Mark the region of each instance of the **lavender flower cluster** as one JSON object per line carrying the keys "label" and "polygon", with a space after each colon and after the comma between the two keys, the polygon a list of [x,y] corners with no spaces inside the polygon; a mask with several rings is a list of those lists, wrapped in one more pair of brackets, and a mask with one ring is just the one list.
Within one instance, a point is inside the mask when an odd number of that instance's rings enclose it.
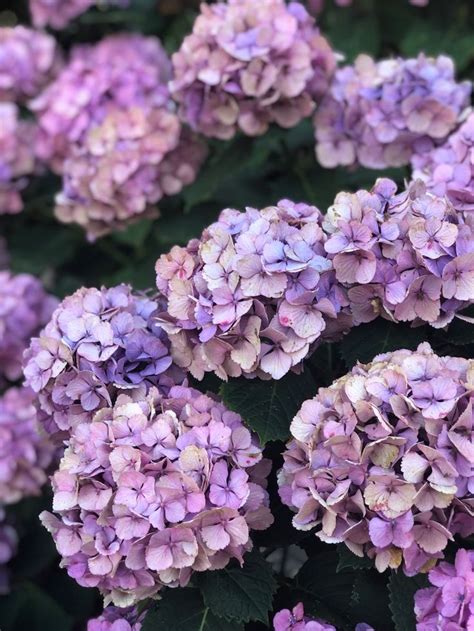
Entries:
{"label": "lavender flower cluster", "polygon": [[61,65],[61,56],[55,40],[48,34],[21,26],[14,27],[0,27],[0,101],[24,101],[37,95],[54,77],[58,72]]}
{"label": "lavender flower cluster", "polygon": [[25,497],[38,495],[47,478],[46,472],[53,460],[55,453],[55,448],[40,431],[34,401],[34,393],[28,388],[21,388],[11,387],[0,398],[0,505],[14,503]]}
{"label": "lavender flower cluster", "polygon": [[86,11],[91,7],[96,6],[118,5],[121,7],[125,7],[129,4],[129,0],[29,0],[29,7],[33,23],[36,27],[41,28],[48,26],[58,30],[65,28],[71,21]]}
{"label": "lavender flower cluster", "polygon": [[232,557],[243,563],[243,554],[252,547],[249,529],[264,529],[272,523],[265,486],[269,469],[256,440],[244,426],[240,416],[227,410],[220,402],[187,387],[174,386],[165,398],[152,389],[147,396],[140,392],[119,395],[114,406],[101,409],[91,422],[80,423],[74,430],[59,469],[52,478],[54,495],[53,511],[57,514],[41,513],[42,522],[52,534],[66,570],[81,586],[99,588],[107,601],[124,608],[157,593],[163,585],[176,586],[187,584],[193,571],[224,568]]}
{"label": "lavender flower cluster", "polygon": [[437,195],[442,196],[446,195],[457,210],[464,211],[474,211],[474,113],[471,113],[463,124],[452,134],[448,138],[444,144],[438,147],[433,147],[428,151],[421,151],[412,157],[413,177],[422,179],[426,184],[428,189]]}
{"label": "lavender flower cluster", "polygon": [[62,172],[64,159],[69,155],[72,147],[83,141],[91,127],[101,124],[108,113],[115,108],[126,109],[133,107],[167,107],[169,100],[168,90],[166,85],[170,77],[171,68],[169,60],[158,39],[130,34],[121,34],[106,37],[96,45],[79,45],[73,48],[68,62],[55,80],[36,98],[30,102],[30,107],[36,114],[40,130],[37,145],[37,153],[44,160],[48,162],[57,173]]}
{"label": "lavender flower cluster", "polygon": [[442,142],[448,134],[454,130],[462,112],[469,102],[471,84],[467,81],[456,83],[453,62],[449,57],[428,58],[421,53],[416,59],[389,59],[376,62],[367,55],[359,55],[352,66],[346,66],[336,71],[333,81],[314,117],[317,159],[325,168],[360,165],[371,168],[383,168],[408,164],[412,155],[428,140],[436,144]]}
{"label": "lavender flower cluster", "polygon": [[175,247],[157,260],[157,288],[166,298],[166,308],[157,320],[170,337],[173,360],[200,380],[206,371],[213,371],[222,379],[242,375],[278,379],[299,364],[323,340],[336,339],[352,326],[373,320],[380,315],[390,320],[444,327],[464,308],[474,301],[474,242],[470,213],[456,212],[447,199],[428,194],[420,181],[397,194],[395,182],[380,178],[372,190],[339,194],[324,219],[315,207],[284,200],[260,211],[248,208],[244,214],[228,208],[222,212],[218,221],[205,230],[200,240],[192,240],[186,248]]}
{"label": "lavender flower cluster", "polygon": [[373,320],[379,315],[395,321],[425,322],[439,328],[451,322],[457,312],[464,308],[474,300],[474,251],[473,222],[468,213],[456,212],[447,199],[427,193],[422,182],[416,182],[397,195],[396,186],[392,180],[379,179],[371,192],[339,193],[324,219],[323,227],[330,236],[324,246],[332,260],[337,280],[348,290],[349,308],[355,325]]}
{"label": "lavender flower cluster", "polygon": [[154,315],[161,309],[156,299],[134,293],[129,286],[121,285],[109,289],[80,289],[64,300],[54,312],[50,321],[38,337],[33,339],[25,355],[25,382],[36,393],[45,430],[55,440],[60,440],[78,423],[90,421],[98,410],[111,405],[118,391],[140,389],[144,394],[152,385],[167,391],[174,384],[183,380],[183,375],[172,364],[166,337],[154,323]]}
{"label": "lavender flower cluster", "polygon": [[347,302],[344,292],[338,288],[331,263],[324,250],[325,237],[321,228],[322,215],[316,207],[283,200],[260,211],[249,207],[243,214],[233,209],[223,210],[218,221],[205,230],[200,241],[192,240],[186,248],[174,246],[168,255],[161,256],[156,263],[157,287],[167,301],[165,310],[158,317],[158,322],[169,335],[174,362],[200,379],[206,371],[213,371],[221,378],[243,374],[277,379],[299,364],[322,336],[326,339],[336,336],[348,322],[342,311]]}
{"label": "lavender flower cluster", "polygon": [[457,551],[454,565],[443,562],[429,572],[429,580],[433,586],[416,592],[415,597],[415,612],[417,619],[416,631],[431,631],[435,629],[445,629],[451,631],[461,631],[465,629],[469,631],[474,627],[474,552],[461,549]]}
{"label": "lavender flower cluster", "polygon": [[321,620],[316,620],[304,615],[304,607],[302,602],[299,602],[291,611],[288,609],[284,609],[276,613],[273,619],[273,627],[274,631],[337,631],[334,626]]}
{"label": "lavender flower cluster", "polygon": [[13,527],[6,523],[5,518],[5,510],[0,506],[0,595],[6,595],[9,591],[9,574],[7,564],[16,553],[17,547],[17,533]]}
{"label": "lavender flower cluster", "polygon": [[466,537],[474,532],[474,460],[472,395],[474,372],[474,361],[460,358],[438,357],[425,342],[414,352],[405,350],[379,355],[368,365],[359,365],[328,388],[321,388],[315,398],[304,402],[291,424],[292,440],[288,443],[279,477],[281,500],[296,513],[292,523],[297,529],[308,530],[316,527],[316,535],[327,544],[343,542],[358,556],[367,555],[374,559],[378,571],[401,566],[409,576],[429,569],[440,559],[447,544],[456,533]]}
{"label": "lavender flower cluster", "polygon": [[107,606],[99,617],[89,620],[87,626],[87,631],[140,631],[142,627],[142,623],[146,613],[146,610],[140,615],[135,607],[119,608],[112,606]]}
{"label": "lavender flower cluster", "polygon": [[283,0],[262,0],[256,4],[253,0],[230,0],[209,5],[202,4],[200,14],[194,24],[192,33],[185,38],[178,52],[173,55],[174,78],[170,84],[173,97],[179,102],[181,117],[204,135],[229,140],[240,128],[245,134],[253,136],[264,133],[272,121],[285,128],[292,127],[313,112],[315,102],[326,92],[330,78],[336,66],[336,58],[327,41],[322,37],[304,6],[298,2],[290,2],[287,6]]}
{"label": "lavender flower cluster", "polygon": [[8,271],[0,271],[0,385],[6,379],[10,381],[15,381],[19,379],[22,373],[21,367],[23,354],[29,343],[32,336],[38,334],[41,328],[46,325],[57,303],[56,299],[46,293],[40,281],[31,275],[25,274],[14,275]]}
{"label": "lavender flower cluster", "polygon": [[33,146],[36,128],[33,122],[20,119],[20,114],[18,106],[11,102],[0,103],[0,214],[15,214],[23,210],[23,202],[21,196],[21,191],[27,184],[30,176],[38,172],[39,166],[34,151]]}

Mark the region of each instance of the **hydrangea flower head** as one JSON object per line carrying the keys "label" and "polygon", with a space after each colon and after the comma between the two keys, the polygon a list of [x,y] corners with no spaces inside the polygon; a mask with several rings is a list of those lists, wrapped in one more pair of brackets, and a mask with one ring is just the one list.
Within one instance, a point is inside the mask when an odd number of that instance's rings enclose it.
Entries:
{"label": "hydrangea flower head", "polygon": [[59,70],[61,63],[61,59],[57,45],[53,37],[45,33],[22,26],[14,27],[0,27],[0,101],[22,101],[35,96],[52,80]]}
{"label": "hydrangea flower head", "polygon": [[474,532],[474,449],[472,383],[474,372],[474,361],[460,358],[438,357],[425,342],[415,352],[403,350],[376,356],[371,364],[358,365],[328,388],[321,388],[316,397],[305,402],[291,424],[292,440],[288,443],[279,480],[281,498],[296,514],[292,522],[297,529],[308,530],[315,528],[317,536],[326,543],[344,543],[358,556],[367,555],[374,559],[378,571],[401,566],[408,575],[428,570],[443,556],[445,547],[456,533],[466,537]]}
{"label": "hydrangea flower head", "polygon": [[18,107],[13,103],[8,102],[0,103],[0,117],[1,121],[0,130],[0,214],[15,214],[23,210],[23,202],[21,196],[21,190],[27,185],[29,177],[39,170],[33,146],[37,129],[32,121],[21,120]]}
{"label": "hydrangea flower head", "polygon": [[326,91],[330,77],[335,68],[336,58],[325,39],[321,35],[303,5],[298,2],[291,2],[287,5],[283,0],[264,0],[256,4],[253,0],[230,0],[209,5],[202,4],[200,14],[194,24],[192,33],[185,38],[178,52],[173,55],[174,77],[170,85],[173,96],[179,103],[182,117],[194,129],[205,135],[225,139],[231,138],[238,129],[251,136],[263,134],[272,121],[285,128],[291,128],[313,111],[315,101]]}
{"label": "hydrangea flower head", "polygon": [[457,131],[450,135],[443,145],[436,147],[422,147],[419,153],[415,154],[412,159],[413,177],[422,179],[430,191],[437,195],[448,197],[456,209],[463,211],[474,211],[474,113],[471,113]]}
{"label": "hydrangea flower head", "polygon": [[474,625],[474,551],[462,549],[457,551],[454,565],[442,561],[438,566],[430,571],[429,580],[433,586],[425,589],[418,590],[415,595],[415,612],[417,620],[417,631],[429,631],[433,629],[444,629],[455,631],[465,629],[469,631]]}
{"label": "hydrangea flower head", "polygon": [[129,0],[29,0],[29,6],[32,19],[35,26],[41,28],[48,26],[58,30],[65,28],[71,21],[92,7],[98,5],[104,6],[113,4],[125,7],[129,4]]}
{"label": "hydrangea flower head", "polygon": [[80,289],[61,303],[38,338],[34,338],[25,355],[25,366],[24,371],[26,382],[37,394],[39,406],[44,413],[43,423],[48,433],[55,434],[68,431],[78,422],[91,420],[97,410],[110,406],[117,391],[141,388],[145,390],[154,385],[167,389],[172,384],[183,379],[181,372],[173,367],[166,337],[160,329],[153,324],[153,317],[160,307],[157,301],[144,295],[133,293],[129,286],[120,285],[107,289]]}
{"label": "hydrangea flower head", "polygon": [[38,495],[47,479],[46,471],[53,459],[55,448],[40,431],[35,407],[33,403],[35,394],[28,388],[18,388],[12,387],[0,396],[0,504],[9,504],[14,503],[25,497]]}
{"label": "hydrangea flower head", "polygon": [[316,139],[316,152],[318,161],[327,168],[358,165],[378,169],[407,164],[418,148],[427,142],[439,144],[453,131],[463,110],[469,103],[471,82],[456,83],[453,60],[445,56],[430,58],[420,54],[416,59],[388,59],[376,62],[367,55],[359,55],[352,66],[343,67],[336,71],[334,79],[314,118]]}
{"label": "hydrangea flower head", "polygon": [[120,608],[112,606],[107,606],[99,617],[89,620],[87,626],[87,631],[140,631],[142,627],[142,623],[147,611],[145,611],[140,615],[135,607]]}
{"label": "hydrangea flower head", "polygon": [[[176,193],[193,180],[206,154],[205,146],[190,134],[180,137],[181,127],[177,116],[163,108],[148,109],[136,107],[125,110],[116,109],[107,114],[103,122],[89,130],[83,142],[74,147],[63,168],[63,190],[57,195],[55,213],[58,219],[65,223],[77,223],[86,229],[88,238],[92,240],[116,229],[122,229],[139,218],[156,216],[158,212],[154,205],[167,192]],[[181,164],[177,163],[184,153],[187,157]]]}
{"label": "hydrangea flower head", "polygon": [[[169,103],[168,82],[171,70],[170,62],[158,39],[134,34],[111,35],[94,45],[79,45],[73,48],[70,59],[56,79],[37,97],[30,102],[30,107],[37,115],[39,130],[36,150],[39,157],[50,163],[57,172],[62,172],[64,159],[68,156],[72,147],[83,142],[90,127],[102,124],[109,111],[116,109],[167,107]],[[127,123],[128,135],[134,130]],[[116,177],[120,180],[121,172]]]}
{"label": "hydrangea flower head", "polygon": [[273,627],[274,631],[336,631],[336,627],[328,623],[321,620],[316,620],[304,615],[304,607],[302,602],[299,602],[291,611],[288,609],[284,609],[276,613],[273,619]]}
{"label": "hydrangea flower head", "polygon": [[101,409],[91,422],[79,424],[74,430],[59,469],[52,478],[54,514],[42,513],[41,519],[53,536],[67,572],[82,586],[99,588],[107,602],[124,608],[154,594],[164,585],[173,587],[187,584],[193,572],[224,568],[232,557],[243,563],[243,554],[252,547],[249,530],[267,528],[272,522],[265,485],[269,469],[255,438],[244,426],[240,416],[227,410],[222,403],[186,386],[174,386],[165,398],[152,389],[146,397],[140,392],[119,395],[114,406]]}
{"label": "hydrangea flower head", "polygon": [[469,213],[457,212],[446,198],[427,193],[424,185],[419,180],[397,194],[395,182],[380,178],[371,191],[338,194],[324,219],[323,227],[330,236],[324,246],[333,264],[336,278],[348,292],[349,308],[354,324],[371,321],[380,315],[393,321],[426,322],[435,327],[444,327],[464,308],[474,301],[474,254],[473,221]]}
{"label": "hydrangea flower head", "polygon": [[166,308],[157,319],[170,337],[173,359],[199,379],[207,371],[213,371],[222,378],[241,375],[279,378],[298,364],[320,340],[337,336],[346,325],[344,310],[347,300],[343,291],[337,287],[332,265],[324,249],[325,237],[321,228],[321,214],[316,207],[283,200],[276,205],[259,210],[247,208],[244,214],[232,209],[223,210],[218,221],[205,230],[200,241],[192,240],[186,248],[176,246],[167,254],[160,257],[156,263],[157,287],[166,298]]}
{"label": "hydrangea flower head", "polygon": [[37,335],[41,329],[48,321],[58,301],[46,293],[40,281],[29,274],[23,274],[15,275],[7,271],[0,271],[0,383],[5,379],[12,381],[18,380],[22,374],[21,366],[23,354],[29,343],[32,336]]}

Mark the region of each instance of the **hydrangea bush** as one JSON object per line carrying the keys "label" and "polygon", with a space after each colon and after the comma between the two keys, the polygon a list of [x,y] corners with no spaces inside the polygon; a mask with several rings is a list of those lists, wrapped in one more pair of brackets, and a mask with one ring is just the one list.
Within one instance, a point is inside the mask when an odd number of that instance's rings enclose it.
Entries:
{"label": "hydrangea bush", "polygon": [[229,0],[16,0],[0,10],[0,612],[1,631],[53,629],[60,631],[383,631],[473,631],[474,464],[472,414],[474,335],[473,115],[470,105],[474,66],[471,1]]}

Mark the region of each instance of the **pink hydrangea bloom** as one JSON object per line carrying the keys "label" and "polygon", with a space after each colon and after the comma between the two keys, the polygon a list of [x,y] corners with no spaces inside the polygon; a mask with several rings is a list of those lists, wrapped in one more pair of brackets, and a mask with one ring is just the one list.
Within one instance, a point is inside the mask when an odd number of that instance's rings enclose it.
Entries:
{"label": "pink hydrangea bloom", "polygon": [[378,571],[401,566],[409,576],[430,569],[443,555],[445,547],[456,533],[466,537],[474,532],[474,467],[473,398],[474,361],[467,359],[437,356],[425,342],[415,351],[402,350],[377,356],[369,365],[358,365],[328,388],[320,388],[315,398],[305,401],[291,424],[292,440],[288,443],[279,477],[280,497],[296,513],[292,524],[298,529],[309,530],[314,528],[317,536],[326,543],[344,543],[358,556],[367,555],[374,558]]}
{"label": "pink hydrangea bloom", "polygon": [[284,609],[276,613],[273,619],[273,627],[274,631],[336,631],[336,627],[324,621],[310,618],[304,615],[304,608],[303,603],[299,602],[291,611],[288,609]]}
{"label": "pink hydrangea bloom", "polygon": [[429,580],[433,586],[416,592],[415,597],[415,612],[417,620],[416,631],[431,631],[435,629],[445,629],[449,631],[471,631],[474,627],[474,551],[461,549],[457,551],[454,565],[445,562],[441,563],[429,572]]}
{"label": "pink hydrangea bloom", "polygon": [[224,568],[232,557],[242,562],[244,553],[252,547],[249,530],[267,528],[273,521],[265,488],[268,468],[256,438],[244,427],[240,416],[227,410],[221,402],[188,387],[174,386],[165,398],[152,389],[146,397],[140,392],[119,395],[114,406],[100,410],[91,422],[80,424],[74,429],[59,469],[53,477],[53,513],[42,513],[41,519],[53,536],[67,572],[82,586],[99,588],[107,601],[119,606],[129,606],[156,593],[164,585],[173,587],[187,584],[193,572]]}
{"label": "pink hydrangea bloom", "polygon": [[[166,192],[176,193],[193,180],[206,154],[204,146],[195,138],[189,134],[180,140],[181,125],[176,115],[164,108],[151,109],[135,107],[124,110],[116,109],[108,113],[100,125],[91,128],[83,142],[74,147],[63,168],[63,190],[57,195],[55,213],[58,219],[65,223],[77,223],[86,229],[88,238],[92,240],[116,229],[122,229],[137,219],[159,214],[154,205]],[[184,153],[188,158],[181,164],[176,163]]]}
{"label": "pink hydrangea bloom", "polygon": [[92,7],[98,5],[102,6],[113,5],[118,5],[125,8],[129,3],[129,0],[29,0],[30,11],[34,25],[41,28],[48,26],[58,30],[62,29],[67,26],[69,22]]}
{"label": "pink hydrangea bloom", "polygon": [[21,26],[14,27],[0,27],[0,101],[17,101],[35,97],[58,72],[61,65],[61,58],[56,42],[53,37],[45,33]]}
{"label": "pink hydrangea bloom", "polygon": [[145,392],[151,385],[166,389],[183,378],[181,371],[172,366],[166,335],[154,323],[154,317],[161,307],[156,299],[132,292],[130,286],[120,285],[109,289],[81,288],[61,303],[38,338],[34,338],[25,354],[25,366],[24,371],[26,382],[38,395],[38,404],[43,413],[41,419],[47,432],[59,439],[77,423],[90,420],[98,409],[110,406],[117,391],[141,388]]}
{"label": "pink hydrangea bloom", "polygon": [[291,128],[313,111],[315,103],[327,89],[329,79],[335,69],[336,57],[324,37],[320,35],[311,17],[300,2],[291,2],[287,5],[283,0],[263,0],[257,3],[252,0],[228,0],[228,3],[202,4],[200,14],[194,24],[192,33],[184,39],[179,51],[173,55],[174,77],[170,85],[173,96],[179,102],[181,116],[194,129],[206,135],[223,139],[231,138],[238,129],[251,136],[263,134],[272,121],[285,128]]}
{"label": "pink hydrangea bloom", "polygon": [[213,371],[222,379],[241,375],[280,378],[303,360],[321,339],[333,339],[344,329],[348,320],[343,308],[348,304],[344,291],[337,286],[331,262],[324,250],[325,237],[321,228],[322,215],[315,207],[283,200],[276,205],[260,210],[249,208],[243,213],[230,209],[223,210],[218,221],[204,231],[200,241],[192,240],[186,248],[176,246],[167,254],[160,257],[156,263],[157,287],[166,298],[166,308],[157,320],[170,336],[173,359],[199,379],[207,371]]}
{"label": "pink hydrangea bloom", "polygon": [[102,123],[110,110],[149,107],[167,107],[169,103],[167,83],[170,78],[171,64],[158,39],[131,34],[120,34],[107,37],[95,45],[80,45],[73,48],[70,59],[55,81],[29,104],[37,116],[39,128],[37,144],[37,153],[43,160],[48,161],[57,172],[61,172],[64,160],[77,143],[82,143],[91,127]]}
{"label": "pink hydrangea bloom", "polygon": [[142,623],[147,611],[145,611],[141,614],[138,613],[135,607],[119,608],[112,606],[107,606],[99,617],[89,620],[87,626],[87,631],[140,631],[142,627]]}
{"label": "pink hydrangea bloom", "polygon": [[22,373],[21,366],[23,354],[29,343],[32,336],[37,335],[41,329],[48,321],[58,301],[46,293],[40,281],[31,275],[25,274],[14,275],[7,271],[0,271],[0,384],[5,379],[12,381],[18,380]]}
{"label": "pink hydrangea bloom", "polygon": [[443,141],[456,126],[462,111],[469,103],[471,84],[467,81],[460,83],[455,81],[453,60],[445,56],[430,58],[420,54],[417,58],[409,59],[394,58],[376,62],[367,55],[359,55],[352,66],[347,66],[337,70],[331,86],[314,117],[317,159],[325,167],[360,165],[371,168],[383,168],[407,164],[414,153],[428,141],[437,144]]}
{"label": "pink hydrangea bloom", "polygon": [[447,195],[455,208],[461,211],[474,211],[474,113],[471,113],[467,119],[456,132],[450,135],[444,144],[438,147],[422,147],[420,151],[412,157],[413,177],[422,179],[426,184],[428,189],[435,194],[440,196]]}
{"label": "pink hydrangea bloom", "polygon": [[9,590],[9,574],[7,564],[16,553],[17,547],[17,534],[13,527],[5,522],[5,510],[0,506],[0,595],[8,594]]}
{"label": "pink hydrangea bloom", "polygon": [[446,198],[427,193],[423,184],[419,180],[397,195],[395,182],[380,178],[372,190],[338,194],[324,219],[323,228],[330,235],[324,246],[334,266],[336,278],[348,292],[349,308],[354,324],[371,321],[380,315],[393,321],[426,322],[435,327],[445,327],[458,312],[474,301],[474,256],[473,219],[469,213],[457,212]]}
{"label": "pink hydrangea bloom", "polygon": [[6,102],[0,104],[0,214],[16,214],[24,208],[20,192],[28,184],[28,177],[38,171],[38,164],[35,157],[33,147],[36,130],[34,123],[20,119],[19,109],[14,103]]}
{"label": "pink hydrangea bloom", "polygon": [[0,396],[0,505],[14,503],[25,497],[38,495],[47,478],[46,471],[53,459],[55,449],[45,436],[40,434],[34,402],[34,393],[28,388],[16,388],[12,387]]}

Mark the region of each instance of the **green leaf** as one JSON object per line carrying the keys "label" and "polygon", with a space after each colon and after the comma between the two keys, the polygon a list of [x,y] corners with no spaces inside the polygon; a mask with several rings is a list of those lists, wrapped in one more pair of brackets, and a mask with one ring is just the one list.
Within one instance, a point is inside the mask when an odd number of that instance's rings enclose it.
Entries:
{"label": "green leaf", "polygon": [[62,631],[69,631],[72,627],[72,620],[64,611],[57,602],[52,599],[47,593],[32,583],[19,583],[9,595],[0,598],[0,628],[4,631],[19,631],[24,629],[30,631],[43,631],[47,629],[55,629]]}
{"label": "green leaf", "polygon": [[117,242],[132,246],[138,249],[142,247],[151,229],[153,221],[149,219],[144,219],[146,220],[139,221],[131,225],[125,230],[114,233],[112,238]]}
{"label": "green leaf", "polygon": [[212,613],[227,620],[236,620],[246,622],[251,620],[263,622],[265,625],[268,621],[268,613],[272,607],[272,596],[276,589],[276,582],[273,577],[271,567],[256,549],[245,555],[243,568],[236,564],[231,564],[223,570],[203,573],[199,577],[199,586],[203,595],[205,604],[209,607]]}
{"label": "green leaf", "polygon": [[[446,331],[441,332],[440,338],[445,342],[448,342],[455,345],[464,346],[464,345],[474,343],[474,324],[469,322],[464,321],[458,318],[455,318],[449,325]],[[474,316],[472,308],[469,313],[464,312],[465,315]]]}
{"label": "green leaf", "polygon": [[389,587],[390,609],[392,613],[392,618],[395,625],[396,631],[415,631],[416,625],[414,610],[414,595],[417,590],[428,586],[428,581],[425,575],[419,575],[412,577],[407,577],[401,572],[392,572],[389,581]]}
{"label": "green leaf", "polygon": [[340,346],[341,354],[348,368],[352,368],[357,362],[366,363],[371,361],[376,355],[399,349],[415,349],[419,343],[427,340],[426,327],[412,328],[402,323],[393,323],[380,318],[372,322],[353,328],[347,336],[345,336]]}
{"label": "green leaf", "polygon": [[352,553],[349,549],[345,544],[339,544],[337,548],[339,559],[337,566],[337,573],[349,569],[365,569],[373,567],[373,563],[367,556],[359,557]]}
{"label": "green leaf", "polygon": [[223,619],[216,617],[204,603],[201,595],[197,589],[191,588],[167,590],[161,600],[148,611],[142,626],[142,631],[160,631],[166,629],[177,631],[243,631],[243,625],[237,622],[229,622]]}
{"label": "green leaf", "polygon": [[222,385],[220,393],[226,405],[232,410],[240,414],[248,426],[259,434],[261,442],[265,443],[271,440],[285,440],[290,436],[289,428],[291,421],[305,399],[315,396],[317,388],[314,380],[309,372],[305,371],[299,375],[291,373],[279,380],[268,381],[240,379],[232,380]]}

